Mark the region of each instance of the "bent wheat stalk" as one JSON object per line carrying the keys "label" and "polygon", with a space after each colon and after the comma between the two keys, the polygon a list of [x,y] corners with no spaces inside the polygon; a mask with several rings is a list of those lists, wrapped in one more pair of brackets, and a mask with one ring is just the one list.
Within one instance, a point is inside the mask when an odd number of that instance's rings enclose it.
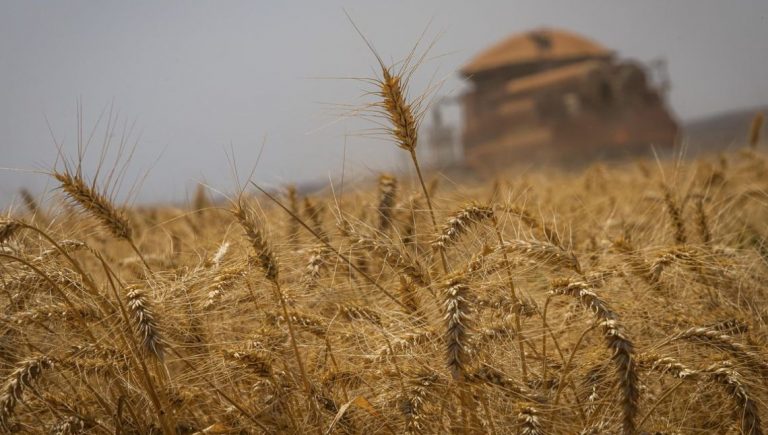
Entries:
{"label": "bent wheat stalk", "polygon": [[621,388],[622,420],[623,433],[628,435],[636,433],[635,419],[637,414],[640,389],[635,360],[634,345],[626,336],[617,320],[617,316],[602,299],[593,292],[586,283],[564,280],[553,283],[552,294],[569,296],[577,298],[583,307],[593,312],[599,321],[607,346],[612,354],[612,359],[619,375],[619,384]]}

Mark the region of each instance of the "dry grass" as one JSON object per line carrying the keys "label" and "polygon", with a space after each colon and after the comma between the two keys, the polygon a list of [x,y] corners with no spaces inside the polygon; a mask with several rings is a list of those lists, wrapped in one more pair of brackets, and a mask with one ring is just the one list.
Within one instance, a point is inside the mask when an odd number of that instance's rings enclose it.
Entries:
{"label": "dry grass", "polygon": [[766,193],[768,176],[765,156],[757,150],[686,162],[662,162],[656,172],[648,162],[590,168],[581,173],[544,170],[499,175],[494,183],[428,189],[416,157],[418,116],[404,86],[407,81],[382,64],[376,95],[394,143],[412,156],[417,182],[387,175],[336,197],[325,193],[303,198],[290,186],[283,200],[270,191],[241,195],[227,208],[210,201],[201,187],[190,207],[118,208],[78,173],[54,172],[62,191],[59,204],[39,204],[29,194],[27,210],[0,222],[0,284],[3,309],[0,330],[0,428],[23,433],[411,433],[587,433],[760,433],[768,393]]}

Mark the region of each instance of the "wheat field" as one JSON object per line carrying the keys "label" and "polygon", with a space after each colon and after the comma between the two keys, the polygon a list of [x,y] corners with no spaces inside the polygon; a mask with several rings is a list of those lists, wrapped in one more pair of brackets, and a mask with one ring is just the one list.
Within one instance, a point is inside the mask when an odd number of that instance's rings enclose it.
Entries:
{"label": "wheat field", "polygon": [[[491,182],[456,184],[420,168],[417,154],[420,99],[408,100],[407,75],[382,65],[371,105],[395,145],[412,158],[413,173],[388,175],[343,190],[304,195],[291,186],[267,189],[247,181],[224,201],[211,201],[202,187],[190,206],[122,207],[111,198],[109,180],[82,173],[77,161],[50,170],[57,185],[54,203],[46,206],[24,191],[24,206],[7,212],[0,226],[0,283],[3,308],[0,343],[0,428],[8,433],[245,434],[255,433],[532,434],[761,434],[768,396],[766,193],[768,186],[768,159],[757,147],[693,160],[641,160],[612,165],[598,164],[581,171],[546,169],[501,174]],[[759,126],[753,129],[752,144],[759,143]]]}

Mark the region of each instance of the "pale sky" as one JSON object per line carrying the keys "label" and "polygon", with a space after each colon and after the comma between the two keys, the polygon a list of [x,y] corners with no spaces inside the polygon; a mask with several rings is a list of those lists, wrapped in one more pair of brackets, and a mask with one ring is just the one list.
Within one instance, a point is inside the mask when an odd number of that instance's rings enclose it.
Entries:
{"label": "pale sky", "polygon": [[[0,11],[0,167],[27,170],[48,170],[56,159],[56,147],[46,122],[69,156],[76,152],[78,98],[82,101],[85,129],[92,127],[99,114],[112,104],[120,122],[135,123],[135,149],[124,191],[141,172],[149,170],[137,201],[182,201],[190,195],[196,182],[202,180],[226,192],[235,187],[228,154],[233,154],[239,171],[248,171],[265,145],[254,178],[268,185],[293,181],[321,180],[340,175],[346,136],[346,166],[364,174],[394,167],[402,150],[359,134],[370,125],[360,120],[336,120],[340,105],[365,103],[363,83],[335,78],[371,76],[375,60],[344,15],[345,8],[387,61],[403,58],[426,28],[426,40],[437,39],[430,58],[413,81],[413,93],[419,93],[432,77],[447,78],[440,94],[457,94],[462,85],[454,72],[474,54],[512,33],[543,26],[565,28],[583,34],[615,50],[623,57],[646,61],[659,57],[667,58],[672,84],[670,103],[678,118],[689,119],[727,110],[768,104],[768,1],[723,0],[459,1],[20,1],[1,0]],[[21,186],[39,194],[52,185],[45,175],[0,169],[0,205],[12,202]],[[88,171],[92,171],[98,158],[98,142],[90,149]]]}

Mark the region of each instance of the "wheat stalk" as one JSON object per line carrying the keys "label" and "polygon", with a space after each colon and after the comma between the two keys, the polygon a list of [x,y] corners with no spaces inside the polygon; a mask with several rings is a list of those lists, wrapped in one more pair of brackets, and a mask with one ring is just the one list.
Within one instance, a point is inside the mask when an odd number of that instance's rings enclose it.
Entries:
{"label": "wheat stalk", "polygon": [[67,254],[78,251],[82,249],[89,249],[89,246],[85,242],[78,240],[67,239],[58,242],[58,247],[48,249],[42,252],[40,256],[36,258],[36,261],[41,262],[45,261],[47,259],[61,255],[63,253],[67,253]]}

